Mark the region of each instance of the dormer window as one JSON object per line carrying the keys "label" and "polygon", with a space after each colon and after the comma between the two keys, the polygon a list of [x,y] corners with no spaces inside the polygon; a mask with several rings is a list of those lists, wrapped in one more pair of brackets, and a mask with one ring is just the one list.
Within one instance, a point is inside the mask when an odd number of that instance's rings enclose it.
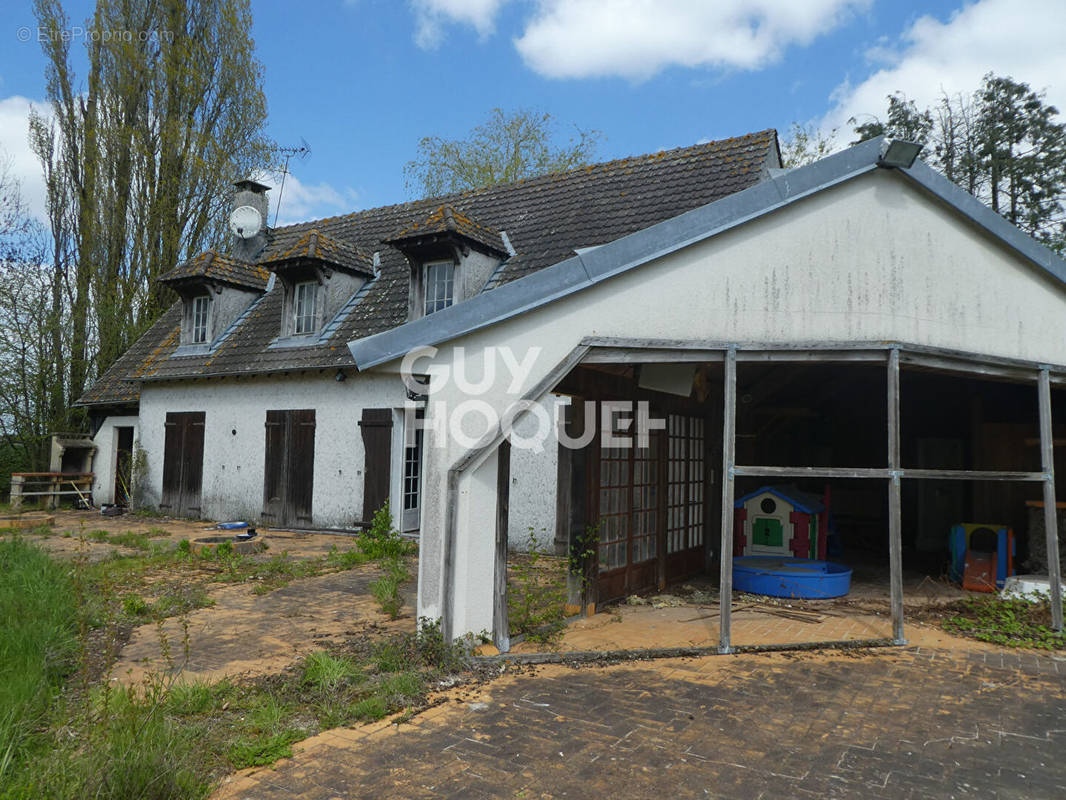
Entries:
{"label": "dormer window", "polygon": [[454,261],[448,260],[427,263],[424,268],[425,305],[424,312],[427,316],[450,306],[454,300]]}
{"label": "dormer window", "polygon": [[481,224],[448,204],[432,210],[422,209],[422,216],[415,218],[401,231],[383,240],[404,254],[410,269],[408,316],[412,320],[436,313],[472,297],[481,292],[499,265],[513,253],[500,232]]}
{"label": "dormer window", "polygon": [[206,295],[202,295],[193,298],[191,302],[191,332],[190,339],[193,344],[203,344],[208,342],[209,336],[210,298]]}
{"label": "dormer window", "polygon": [[315,332],[317,327],[317,296],[318,284],[315,280],[298,283],[294,286],[293,307],[294,320],[293,329],[294,335],[310,334]]}
{"label": "dormer window", "polygon": [[171,269],[160,278],[160,282],[173,288],[182,298],[182,315],[180,329],[179,344],[174,354],[178,356],[203,355],[218,345],[228,333],[233,322],[266,291],[269,275],[268,270],[258,265],[242,261],[209,249]]}

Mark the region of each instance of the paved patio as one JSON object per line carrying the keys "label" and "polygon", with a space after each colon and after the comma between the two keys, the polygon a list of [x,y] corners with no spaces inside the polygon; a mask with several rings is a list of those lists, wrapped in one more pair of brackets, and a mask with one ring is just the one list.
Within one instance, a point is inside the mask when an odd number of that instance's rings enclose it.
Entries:
{"label": "paved patio", "polygon": [[212,800],[329,800],[333,798],[494,798],[498,797],[725,798],[1059,798],[1066,795],[1066,662],[1046,657],[986,650],[911,648],[860,653],[747,654],[580,668],[557,666],[522,669],[476,691],[455,696],[401,726],[385,722],[360,728],[331,730],[296,746],[296,756],[269,769],[250,770],[226,780]]}

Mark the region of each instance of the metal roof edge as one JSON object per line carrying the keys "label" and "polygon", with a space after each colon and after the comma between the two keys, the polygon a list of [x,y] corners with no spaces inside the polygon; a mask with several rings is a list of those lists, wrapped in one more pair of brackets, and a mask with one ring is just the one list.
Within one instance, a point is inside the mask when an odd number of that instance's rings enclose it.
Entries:
{"label": "metal roof edge", "polygon": [[897,170],[902,174],[967,217],[979,227],[1000,240],[1008,247],[1062,283],[1066,283],[1066,260],[1009,221],[1004,217],[926,164],[916,160],[910,168]]}

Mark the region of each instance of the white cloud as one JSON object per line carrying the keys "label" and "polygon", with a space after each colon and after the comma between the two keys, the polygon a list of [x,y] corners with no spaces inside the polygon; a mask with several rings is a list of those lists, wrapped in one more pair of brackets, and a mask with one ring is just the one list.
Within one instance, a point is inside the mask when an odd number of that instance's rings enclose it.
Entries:
{"label": "white cloud", "polygon": [[758,69],[779,60],[788,45],[807,45],[820,35],[832,30],[857,10],[866,8],[872,0],[807,0],[782,3],[776,0],[561,0],[540,0],[539,7],[514,45],[529,67],[545,76],[555,78],[582,78],[613,75],[641,81],[670,66]]}
{"label": "white cloud", "polygon": [[265,175],[257,178],[270,187],[270,224],[274,225],[274,217],[280,197],[281,207],[276,225],[281,226],[341,214],[347,214],[357,209],[358,193],[350,187],[338,189],[325,182],[314,184],[301,182],[294,174],[290,173],[285,180],[283,191],[279,194],[281,175]]}
{"label": "white cloud", "polygon": [[10,174],[21,183],[21,195],[30,214],[43,222],[47,221],[46,192],[42,168],[28,141],[28,121],[31,107],[41,111],[47,107],[40,102],[16,95],[0,99],[0,159],[10,166]]}
{"label": "white cloud", "polygon": [[834,106],[823,121],[823,127],[850,130],[848,118],[870,114],[883,116],[887,106],[886,96],[899,90],[920,107],[932,105],[944,91],[951,95],[973,92],[988,71],[1028,83],[1035,90],[1047,89],[1047,101],[1066,111],[1066,50],[1062,42],[1066,26],[1066,4],[1060,0],[980,0],[955,12],[945,22],[926,15],[915,21],[897,42],[880,42],[866,57],[879,66],[871,76],[853,85],[844,82],[833,94]]}
{"label": "white cloud", "polygon": [[493,32],[496,14],[506,0],[411,0],[416,22],[415,41],[421,48],[432,49],[439,45],[443,37],[443,27],[450,22],[472,26],[482,38]]}

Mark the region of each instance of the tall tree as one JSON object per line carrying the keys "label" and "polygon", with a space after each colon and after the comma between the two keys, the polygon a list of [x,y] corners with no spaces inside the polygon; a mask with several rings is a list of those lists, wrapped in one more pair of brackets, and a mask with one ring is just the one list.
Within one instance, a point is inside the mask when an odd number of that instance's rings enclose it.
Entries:
{"label": "tall tree", "polygon": [[835,148],[837,132],[836,128],[827,133],[813,125],[805,125],[797,122],[793,122],[786,137],[781,142],[781,155],[783,168],[793,168],[809,164],[831,154]]}
{"label": "tall tree", "polygon": [[406,188],[415,196],[426,197],[477,188],[586,165],[592,159],[601,136],[598,131],[575,129],[575,135],[562,145],[556,145],[555,123],[550,114],[524,110],[509,112],[496,108],[490,112],[488,120],[472,130],[466,139],[448,140],[435,136],[424,137],[419,141],[417,158],[405,165]]}
{"label": "tall tree", "polygon": [[0,486],[4,486],[11,471],[46,468],[49,456],[48,434],[64,421],[63,378],[61,370],[69,318],[53,314],[52,273],[47,263],[48,250],[43,226],[29,216],[20,196],[20,186],[0,156]]}
{"label": "tall tree", "polygon": [[264,132],[267,105],[261,88],[262,72],[249,35],[252,26],[249,0],[99,0],[85,29],[113,34],[86,38],[87,71],[83,85],[73,71],[68,19],[60,0],[34,0],[47,66],[49,113],[31,118],[31,141],[45,170],[57,286],[63,286],[72,321],[66,400],[76,400],[92,376],[105,370],[161,312],[171,299],[155,281],[163,271],[206,246],[223,241],[225,214],[231,183],[269,165],[272,151]]}
{"label": "tall tree", "polygon": [[988,204],[1012,223],[1058,250],[1066,246],[1066,124],[1059,121],[1057,108],[1046,103],[1044,94],[1032,90],[1027,84],[988,73],[972,95],[942,96],[932,109],[922,110],[901,94],[890,95],[884,123],[877,117],[854,128],[861,141],[884,134],[926,144],[924,159],[965,190]]}

